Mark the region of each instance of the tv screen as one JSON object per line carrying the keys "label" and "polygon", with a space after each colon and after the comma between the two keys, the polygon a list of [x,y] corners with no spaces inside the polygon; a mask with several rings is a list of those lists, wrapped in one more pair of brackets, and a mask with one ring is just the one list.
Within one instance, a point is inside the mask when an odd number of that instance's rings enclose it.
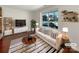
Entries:
{"label": "tv screen", "polygon": [[26,20],[15,20],[15,26],[17,27],[21,27],[26,26]]}

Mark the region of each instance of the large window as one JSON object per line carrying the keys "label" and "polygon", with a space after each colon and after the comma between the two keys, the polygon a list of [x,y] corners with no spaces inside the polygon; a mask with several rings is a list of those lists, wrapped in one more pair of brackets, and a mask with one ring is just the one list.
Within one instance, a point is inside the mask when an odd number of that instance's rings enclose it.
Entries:
{"label": "large window", "polygon": [[48,27],[54,28],[58,29],[58,11],[56,11],[58,10],[54,11],[42,13],[42,18],[43,24],[41,25]]}

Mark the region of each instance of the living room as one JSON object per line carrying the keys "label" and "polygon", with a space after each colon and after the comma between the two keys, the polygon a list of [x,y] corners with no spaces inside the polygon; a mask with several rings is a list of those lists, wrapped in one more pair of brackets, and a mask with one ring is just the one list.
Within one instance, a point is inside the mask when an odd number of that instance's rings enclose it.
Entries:
{"label": "living room", "polygon": [[[52,53],[56,52],[55,53],[59,52],[59,50],[61,50],[60,53],[64,52],[63,51],[63,49],[58,49],[57,45],[58,47],[60,44],[60,42],[57,42],[56,37],[57,37],[59,32],[60,32],[60,33],[64,31],[64,32],[66,31],[69,36],[70,41],[72,44],[72,45],[76,46],[75,48],[73,47],[74,50],[77,50],[72,52],[79,52],[78,48],[79,42],[78,43],[79,39],[78,41],[79,36],[78,38],[79,32],[78,34],[79,27],[78,29],[79,22],[78,24],[79,20],[73,21],[76,19],[68,20],[68,16],[66,16],[65,12],[68,13],[66,12],[70,13],[68,15],[70,16],[69,19],[72,18],[73,14],[77,15],[75,16],[73,17],[77,17],[79,16],[78,14],[77,16],[79,10],[78,8],[79,6],[75,5],[70,6],[72,5],[18,5],[20,6],[16,5],[2,5],[0,8],[1,11],[0,14],[1,12],[0,16],[1,14],[0,19],[1,23],[0,24],[1,30],[0,28],[1,32],[1,43],[0,41],[1,46],[0,46],[2,49],[0,50],[3,54],[3,52],[6,53],[10,52],[11,53],[9,50],[10,47],[12,47],[12,49],[13,47],[12,52],[16,52],[16,49],[18,50],[18,54],[19,53],[23,51],[19,50],[23,48],[22,47],[28,47],[24,45],[21,45],[21,47],[20,49],[15,48],[13,48],[14,46],[15,45],[21,44],[18,42],[22,40],[14,40],[12,39],[15,38],[17,39],[17,37],[22,38],[28,35],[31,30],[31,22],[32,20],[36,21],[36,27],[38,28],[35,28],[36,32],[35,30],[35,34],[32,35],[36,35],[38,40],[37,41],[39,43],[38,41],[42,40],[42,43],[39,44],[45,44],[43,48],[42,46],[38,48],[36,47],[39,46],[35,43],[37,42],[35,42],[29,45],[35,44],[37,46],[32,47],[36,50],[32,50],[32,54],[33,52],[43,53],[41,52],[45,53],[49,51],[50,52],[51,50],[51,54]],[[29,53],[27,52],[29,51],[30,54],[31,50],[31,49],[27,50],[26,52]],[[64,17],[67,17],[67,19],[63,21]],[[64,49],[66,50],[69,52],[70,49],[68,48],[69,49]],[[13,45],[14,43],[14,45],[11,46],[11,40]],[[53,18],[55,19],[50,21],[50,19],[53,19]],[[26,50],[26,48],[24,48],[22,49]],[[11,20],[9,23],[9,19]],[[41,51],[39,52],[37,51],[39,50]],[[35,41],[37,40],[33,40]],[[39,49],[43,49],[41,50]],[[23,50],[24,54],[25,52],[24,52]],[[22,24],[19,24],[20,23]],[[50,24],[51,23],[53,24]],[[7,38],[9,39],[6,39]],[[4,40],[5,39],[7,40]]]}

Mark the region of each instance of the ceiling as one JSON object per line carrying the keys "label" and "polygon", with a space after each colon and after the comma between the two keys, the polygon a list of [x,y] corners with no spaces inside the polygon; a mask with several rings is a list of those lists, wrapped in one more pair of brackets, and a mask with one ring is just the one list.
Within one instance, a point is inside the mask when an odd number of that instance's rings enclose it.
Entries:
{"label": "ceiling", "polygon": [[45,5],[8,5],[8,6],[21,9],[31,11],[33,11],[43,7]]}

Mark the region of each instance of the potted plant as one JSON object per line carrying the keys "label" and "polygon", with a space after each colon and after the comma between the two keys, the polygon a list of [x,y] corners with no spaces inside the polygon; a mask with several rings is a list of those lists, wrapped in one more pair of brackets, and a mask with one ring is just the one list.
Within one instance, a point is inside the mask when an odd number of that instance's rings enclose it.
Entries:
{"label": "potted plant", "polygon": [[35,32],[36,25],[36,21],[32,19],[31,22],[31,31],[34,31]]}

